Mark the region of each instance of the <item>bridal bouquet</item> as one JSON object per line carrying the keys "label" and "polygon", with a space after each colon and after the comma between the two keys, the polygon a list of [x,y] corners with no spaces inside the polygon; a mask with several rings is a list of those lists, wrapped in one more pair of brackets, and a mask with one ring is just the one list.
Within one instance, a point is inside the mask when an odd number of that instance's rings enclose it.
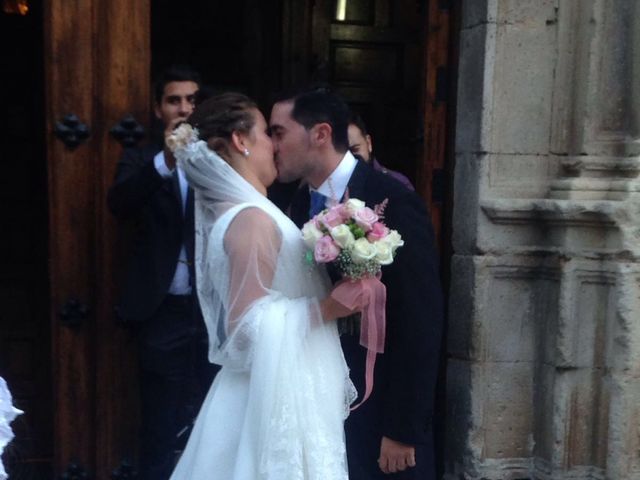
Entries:
{"label": "bridal bouquet", "polygon": [[307,253],[307,261],[319,263],[335,263],[344,277],[355,280],[380,275],[382,265],[388,265],[392,263],[397,249],[404,244],[399,233],[386,227],[383,221],[385,208],[387,204],[386,200],[372,209],[359,199],[351,198],[345,202],[335,204],[316,215],[302,227],[303,240],[311,250]]}
{"label": "bridal bouquet", "polygon": [[373,389],[373,378],[376,354],[384,352],[386,321],[386,288],[381,281],[381,267],[392,263],[398,248],[405,244],[397,231],[389,229],[383,222],[387,199],[372,209],[359,199],[351,198],[342,203],[335,203],[315,216],[302,227],[303,240],[311,250],[307,254],[307,261],[322,264],[334,263],[347,280],[336,286],[330,295],[337,301],[351,310],[361,311],[360,344],[367,349],[365,377],[365,392],[362,400],[352,410],[358,407],[367,400]]}

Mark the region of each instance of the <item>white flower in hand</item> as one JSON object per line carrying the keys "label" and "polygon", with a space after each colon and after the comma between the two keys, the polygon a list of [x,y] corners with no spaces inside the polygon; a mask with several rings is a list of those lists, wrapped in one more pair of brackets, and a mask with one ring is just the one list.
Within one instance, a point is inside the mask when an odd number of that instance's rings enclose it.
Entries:
{"label": "white flower in hand", "polygon": [[198,131],[189,124],[187,123],[181,123],[166,139],[166,144],[171,152],[175,152],[178,148],[182,148],[198,140]]}

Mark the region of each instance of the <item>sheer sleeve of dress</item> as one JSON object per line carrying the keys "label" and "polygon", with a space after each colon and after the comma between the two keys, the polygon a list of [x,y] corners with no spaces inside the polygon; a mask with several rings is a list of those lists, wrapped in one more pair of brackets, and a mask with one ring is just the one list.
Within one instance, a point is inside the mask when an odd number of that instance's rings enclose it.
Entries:
{"label": "sheer sleeve of dress", "polygon": [[224,237],[224,249],[229,258],[230,270],[228,328],[229,332],[233,331],[243,314],[252,304],[269,295],[276,267],[278,254],[282,243],[281,234],[271,218],[264,212],[256,208],[247,208],[240,212],[231,223]]}
{"label": "sheer sleeve of dress", "polygon": [[288,298],[272,286],[277,269],[279,253],[282,246],[282,235],[276,223],[266,212],[257,207],[247,206],[233,216],[233,211],[228,213],[234,217],[230,222],[223,237],[223,248],[227,258],[228,288],[223,302],[225,314],[224,323],[224,331],[225,341],[221,349],[221,355],[216,357],[216,362],[237,369],[249,369],[253,356],[254,346],[264,313],[276,303],[290,305],[295,304],[300,310],[295,327],[300,338],[304,337],[309,327],[321,323],[321,316],[317,297]]}

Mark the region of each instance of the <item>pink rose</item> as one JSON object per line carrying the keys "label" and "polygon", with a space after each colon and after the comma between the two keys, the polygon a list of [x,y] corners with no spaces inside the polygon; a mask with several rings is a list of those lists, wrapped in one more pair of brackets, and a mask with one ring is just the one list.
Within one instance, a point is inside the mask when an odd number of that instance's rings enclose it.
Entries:
{"label": "pink rose", "polygon": [[366,233],[371,230],[373,225],[377,222],[379,218],[377,214],[371,209],[367,207],[363,207],[363,208],[356,210],[353,217],[357,225],[364,229]]}
{"label": "pink rose", "polygon": [[367,239],[371,242],[375,242],[387,236],[390,230],[381,222],[377,222],[372,225],[371,231],[369,231],[367,235]]}
{"label": "pink rose", "polygon": [[332,208],[327,213],[322,216],[321,221],[326,227],[328,229],[333,228],[343,223],[343,219],[342,215],[339,211]]}
{"label": "pink rose", "polygon": [[314,250],[314,257],[317,263],[327,263],[332,261],[336,259],[340,253],[340,249],[330,236],[325,235],[316,242]]}
{"label": "pink rose", "polygon": [[339,215],[340,215],[343,221],[344,221],[350,218],[351,216],[350,212],[348,210],[345,205],[340,203],[333,206],[329,209],[330,212],[334,212]]}

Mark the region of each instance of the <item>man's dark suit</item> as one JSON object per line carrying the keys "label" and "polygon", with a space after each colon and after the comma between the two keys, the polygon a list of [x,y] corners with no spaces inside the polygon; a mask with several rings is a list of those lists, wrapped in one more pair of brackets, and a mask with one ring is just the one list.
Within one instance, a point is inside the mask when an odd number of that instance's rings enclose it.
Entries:
{"label": "man's dark suit", "polygon": [[[206,336],[194,287],[191,295],[169,295],[168,291],[173,279],[182,245],[186,248],[188,261],[192,266],[194,255],[194,216],[193,197],[190,187],[184,216],[178,175],[163,179],[154,166],[154,156],[161,150],[158,146],[150,145],[146,147],[126,150],[118,166],[114,183],[108,193],[108,206],[119,219],[134,222],[134,238],[117,308],[121,319],[131,325],[137,333],[142,403],[142,479],[164,480],[173,470],[174,451],[181,445],[176,442],[176,434],[197,414],[203,397],[212,380],[213,370],[206,358]],[[194,270],[189,266],[191,280]]]}
{"label": "man's dark suit", "polygon": [[[382,280],[387,287],[387,324],[385,353],[376,357],[374,390],[369,399],[349,416],[345,423],[350,480],[389,479],[435,480],[435,469],[432,426],[433,406],[443,319],[443,305],[433,233],[430,220],[421,198],[392,178],[359,161],[348,184],[349,197],[363,200],[370,208],[386,199],[390,200],[385,212],[385,224],[402,235],[406,245],[398,249],[394,263],[383,268]],[[381,436],[416,446],[417,466],[396,474],[386,475],[380,471],[377,461],[379,457]],[[343,350],[358,392],[364,392],[365,365],[366,350],[359,345],[359,333],[341,335]],[[291,206],[291,217],[299,227],[309,218],[309,188],[303,187],[296,193]]]}

